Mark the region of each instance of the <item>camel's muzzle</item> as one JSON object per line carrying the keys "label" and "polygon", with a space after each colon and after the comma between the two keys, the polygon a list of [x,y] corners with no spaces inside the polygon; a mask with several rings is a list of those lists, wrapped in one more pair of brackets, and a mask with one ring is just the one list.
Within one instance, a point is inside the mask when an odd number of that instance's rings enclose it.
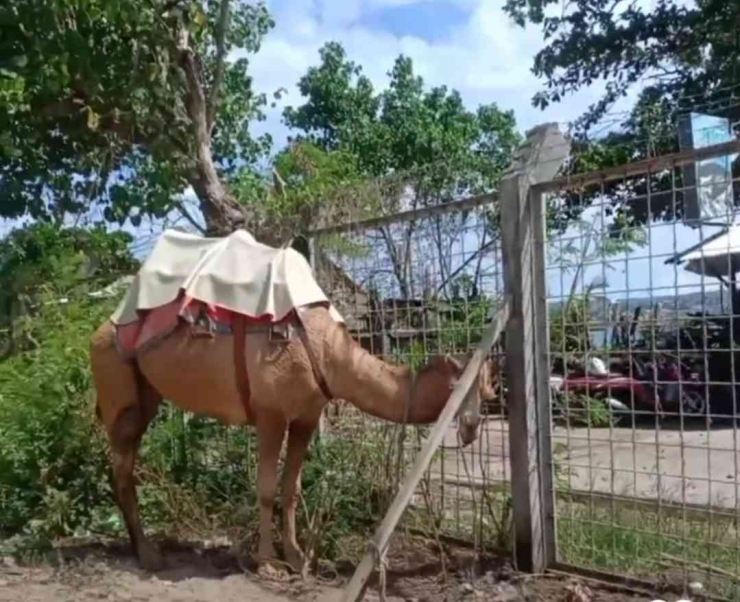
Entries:
{"label": "camel's muzzle", "polygon": [[475,441],[478,437],[479,429],[482,419],[480,415],[477,415],[465,413],[460,418],[458,430],[458,437],[463,448],[466,447]]}

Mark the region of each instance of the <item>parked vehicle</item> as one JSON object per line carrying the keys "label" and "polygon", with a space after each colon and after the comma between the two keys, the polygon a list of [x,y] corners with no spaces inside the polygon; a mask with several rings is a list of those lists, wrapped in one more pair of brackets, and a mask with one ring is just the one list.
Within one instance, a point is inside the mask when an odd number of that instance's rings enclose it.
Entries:
{"label": "parked vehicle", "polygon": [[661,358],[657,364],[650,362],[641,362],[633,357],[631,370],[627,367],[621,372],[607,369],[602,361],[595,357],[597,361],[589,360],[583,368],[570,370],[565,376],[551,375],[550,382],[553,396],[560,399],[569,395],[577,395],[601,400],[616,413],[630,413],[649,415],[679,414],[699,416],[706,414],[708,404],[699,378],[699,374],[691,371],[687,365],[674,360],[667,361]]}

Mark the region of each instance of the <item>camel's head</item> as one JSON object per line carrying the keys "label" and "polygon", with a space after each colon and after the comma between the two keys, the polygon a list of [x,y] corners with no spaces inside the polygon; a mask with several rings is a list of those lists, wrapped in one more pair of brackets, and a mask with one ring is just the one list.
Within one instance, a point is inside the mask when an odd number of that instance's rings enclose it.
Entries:
{"label": "camel's head", "polygon": [[[423,399],[428,405],[430,412],[435,411],[437,416],[448,399],[472,354],[467,354],[454,357],[450,355],[438,356],[433,357],[418,375],[424,377],[419,379],[416,392],[419,399]],[[495,363],[488,359],[482,365],[478,376],[476,385],[471,390],[458,413],[459,424],[458,429],[458,436],[463,446],[467,446],[477,438],[480,425],[482,421],[481,406],[483,402],[492,400],[496,394],[493,384],[496,375]]]}
{"label": "camel's head", "polygon": [[[480,425],[483,421],[481,410],[483,403],[493,401],[495,394],[494,382],[497,377],[497,364],[489,358],[482,363],[476,383],[471,389],[458,414],[458,437],[463,447],[467,446],[478,438]],[[465,358],[465,364],[473,356],[470,352]]]}

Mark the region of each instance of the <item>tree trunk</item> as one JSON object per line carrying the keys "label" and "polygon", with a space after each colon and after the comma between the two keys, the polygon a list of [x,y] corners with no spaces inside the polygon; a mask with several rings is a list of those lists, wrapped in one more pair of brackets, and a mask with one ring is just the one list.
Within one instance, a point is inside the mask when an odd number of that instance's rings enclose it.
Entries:
{"label": "tree trunk", "polygon": [[[206,226],[206,235],[211,236],[224,236],[245,225],[249,217],[246,211],[227,190],[219,176],[214,163],[211,148],[211,129],[208,122],[208,109],[204,81],[201,68],[189,44],[189,31],[184,27],[180,27],[177,45],[179,63],[185,75],[187,86],[185,104],[191,123],[194,145],[193,167],[189,179],[194,190],[199,199]],[[259,237],[259,223],[249,223],[250,228],[258,230],[251,233]]]}
{"label": "tree trunk", "polygon": [[209,144],[203,145],[199,143],[195,166],[190,177],[190,182],[199,200],[206,227],[206,235],[211,236],[221,236],[226,235],[245,225],[246,217],[244,210],[234,198],[227,191],[220,179],[214,165]]}

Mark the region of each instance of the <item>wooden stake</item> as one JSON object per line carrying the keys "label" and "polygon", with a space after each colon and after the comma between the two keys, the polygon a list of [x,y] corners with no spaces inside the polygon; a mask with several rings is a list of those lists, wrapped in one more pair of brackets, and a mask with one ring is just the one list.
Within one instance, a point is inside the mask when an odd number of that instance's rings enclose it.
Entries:
{"label": "wooden stake", "polygon": [[481,366],[493,344],[497,340],[507,323],[510,309],[509,297],[506,297],[503,305],[484,334],[481,341],[458,382],[424,445],[418,454],[412,468],[406,477],[394,500],[371,541],[370,550],[366,553],[345,590],[341,602],[359,602],[364,596],[367,582],[375,567],[376,556],[385,554],[391,535],[410,501],[417,486],[444,437],[445,433],[471,389],[476,383]]}

